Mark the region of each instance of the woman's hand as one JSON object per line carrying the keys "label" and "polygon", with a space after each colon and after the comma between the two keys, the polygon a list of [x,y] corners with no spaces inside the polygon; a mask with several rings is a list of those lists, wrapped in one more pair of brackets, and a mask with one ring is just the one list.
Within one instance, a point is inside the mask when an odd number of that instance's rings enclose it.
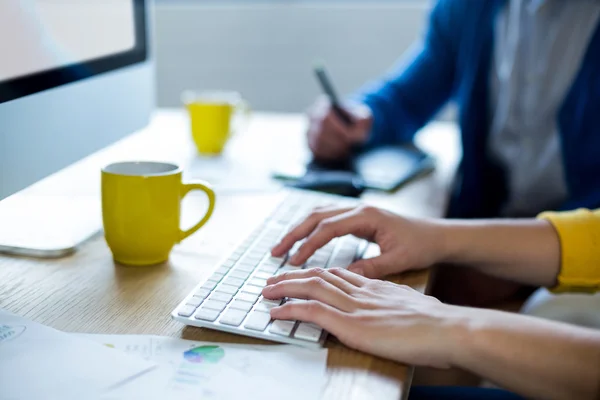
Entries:
{"label": "woman's hand", "polygon": [[404,363],[442,368],[449,366],[451,357],[450,350],[456,347],[452,345],[453,336],[451,319],[457,308],[441,303],[436,299],[422,294],[408,287],[378,280],[371,280],[343,269],[310,269],[285,273],[269,279],[268,284],[263,291],[263,296],[270,299],[284,298],[289,297],[309,300],[285,304],[271,310],[271,315],[274,319],[299,320],[317,324],[334,335],[347,346],[372,354]]}
{"label": "woman's hand", "polygon": [[309,121],[309,125],[307,133],[307,139],[309,147],[316,158],[320,160],[339,160],[347,157],[353,146],[360,145],[367,141],[368,137],[373,121],[371,110],[365,104],[352,104],[344,105],[344,110],[353,122],[349,125],[340,119],[327,100],[320,98],[315,103],[308,112]]}
{"label": "woman's hand", "polygon": [[370,278],[378,278],[391,274],[413,269],[423,269],[441,260],[443,238],[440,231],[440,224],[432,221],[404,218],[389,212],[369,206],[361,206],[356,208],[324,208],[318,209],[288,233],[272,251],[273,256],[281,256],[287,253],[296,242],[306,238],[305,242],[291,258],[290,263],[294,265],[301,265],[320,248],[327,244],[332,239],[349,234],[371,241],[379,245],[382,254],[375,258],[360,260],[349,266],[349,270]]}

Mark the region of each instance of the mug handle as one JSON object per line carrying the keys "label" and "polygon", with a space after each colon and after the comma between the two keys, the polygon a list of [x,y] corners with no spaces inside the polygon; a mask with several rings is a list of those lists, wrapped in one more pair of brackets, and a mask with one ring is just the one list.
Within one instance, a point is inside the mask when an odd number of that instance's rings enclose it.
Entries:
{"label": "mug handle", "polygon": [[204,225],[208,221],[212,214],[214,210],[215,202],[216,198],[215,193],[210,187],[208,183],[202,182],[196,182],[192,183],[182,183],[181,187],[182,193],[181,198],[183,199],[190,191],[197,190],[203,191],[207,196],[209,203],[207,211],[203,218],[199,222],[189,229],[184,231],[180,230],[179,242],[185,239],[194,233]]}
{"label": "mug handle", "polygon": [[234,111],[232,127],[230,129],[230,136],[234,136],[247,128],[250,119],[251,111],[250,103],[243,98],[233,104]]}

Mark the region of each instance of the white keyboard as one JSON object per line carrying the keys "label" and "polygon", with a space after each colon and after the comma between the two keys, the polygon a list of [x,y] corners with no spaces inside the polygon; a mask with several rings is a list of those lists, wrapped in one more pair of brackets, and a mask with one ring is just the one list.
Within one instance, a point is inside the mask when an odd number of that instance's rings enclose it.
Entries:
{"label": "white keyboard", "polygon": [[311,347],[320,347],[326,338],[326,332],[316,325],[297,321],[271,320],[269,310],[285,302],[304,300],[300,299],[284,299],[277,301],[269,300],[262,297],[261,292],[269,277],[288,271],[318,267],[327,268],[340,267],[345,268],[364,253],[368,243],[353,236],[348,236],[335,239],[315,253],[303,266],[295,267],[286,263],[287,257],[275,258],[270,255],[270,250],[295,222],[309,214],[316,206],[330,204],[347,206],[358,203],[343,197],[300,191],[292,191],[265,221],[258,227],[226,258],[217,265],[213,273],[206,280],[199,283],[177,307],[172,313],[173,318],[188,325],[207,328],[279,342]]}

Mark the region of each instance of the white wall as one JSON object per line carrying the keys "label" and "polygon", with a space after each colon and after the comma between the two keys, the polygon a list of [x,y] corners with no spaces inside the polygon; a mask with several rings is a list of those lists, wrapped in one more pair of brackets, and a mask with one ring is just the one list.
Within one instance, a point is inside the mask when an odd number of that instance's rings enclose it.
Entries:
{"label": "white wall", "polygon": [[249,101],[253,109],[283,111],[303,111],[320,91],[311,72],[314,59],[324,60],[341,95],[350,93],[371,77],[383,73],[417,39],[422,35],[430,2],[425,0],[373,2],[324,3],[248,4],[241,2],[227,5],[201,4],[204,0],[170,1],[164,0],[157,3],[156,22],[157,65],[159,106],[178,106],[181,91],[185,89],[238,89]]}

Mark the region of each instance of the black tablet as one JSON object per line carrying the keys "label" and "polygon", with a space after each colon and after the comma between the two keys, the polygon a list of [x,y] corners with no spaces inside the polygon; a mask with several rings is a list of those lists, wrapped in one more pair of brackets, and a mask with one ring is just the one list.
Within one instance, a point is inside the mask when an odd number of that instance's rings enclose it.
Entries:
{"label": "black tablet", "polygon": [[311,161],[306,170],[314,177],[322,173],[324,177],[327,171],[349,171],[360,177],[365,188],[384,191],[394,191],[415,178],[433,171],[435,164],[432,157],[412,144],[393,145],[375,148],[356,153],[354,157],[346,160],[333,162]]}

